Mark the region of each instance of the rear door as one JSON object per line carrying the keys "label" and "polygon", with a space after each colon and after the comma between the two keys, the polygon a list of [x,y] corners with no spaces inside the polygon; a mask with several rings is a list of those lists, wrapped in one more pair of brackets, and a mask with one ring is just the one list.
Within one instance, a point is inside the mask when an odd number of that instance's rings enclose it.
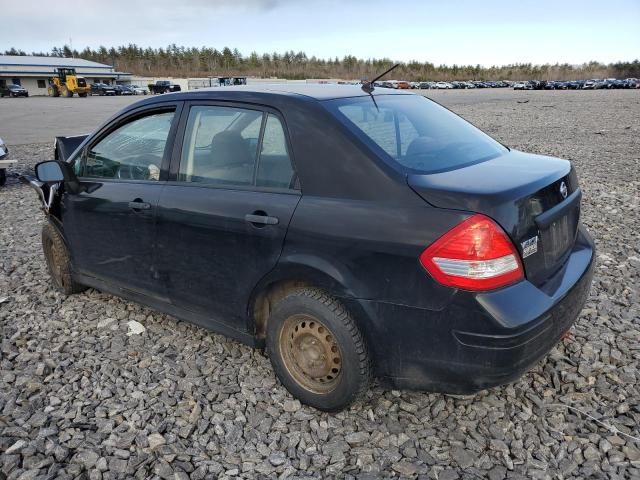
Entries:
{"label": "rear door", "polygon": [[277,112],[260,107],[240,104],[191,103],[184,115],[180,131],[184,132],[181,144],[175,145],[170,180],[163,189],[158,208],[158,266],[172,303],[180,307],[209,317],[214,322],[220,322],[245,331],[247,302],[254,287],[262,277],[274,267],[280,255],[288,225],[300,198],[296,183],[284,120]]}
{"label": "rear door", "polygon": [[65,195],[63,202],[63,221],[66,238],[70,244],[75,268],[82,274],[97,278],[123,288],[156,297],[162,297],[161,286],[153,262],[153,254],[155,243],[155,215],[162,187],[166,180],[173,138],[177,129],[180,104],[172,103],[139,110],[112,123],[83,149],[81,160],[76,162],[74,167],[83,187],[82,193]]}

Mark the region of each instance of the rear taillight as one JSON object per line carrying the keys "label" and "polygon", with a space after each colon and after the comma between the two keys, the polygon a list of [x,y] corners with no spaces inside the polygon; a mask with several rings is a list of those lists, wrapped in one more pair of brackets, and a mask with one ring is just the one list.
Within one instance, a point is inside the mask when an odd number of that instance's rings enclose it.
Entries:
{"label": "rear taillight", "polygon": [[447,286],[468,290],[479,291],[495,289],[514,283],[525,278],[519,255],[515,247],[502,228],[489,218],[480,214],[476,214],[457,225],[429,246],[420,256],[420,261],[424,268],[440,283]]}

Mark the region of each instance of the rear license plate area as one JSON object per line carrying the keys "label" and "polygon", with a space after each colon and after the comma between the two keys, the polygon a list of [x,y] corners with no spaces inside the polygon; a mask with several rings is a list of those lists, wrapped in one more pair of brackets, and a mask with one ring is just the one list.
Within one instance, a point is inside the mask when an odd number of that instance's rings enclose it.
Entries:
{"label": "rear license plate area", "polygon": [[553,220],[548,227],[541,231],[541,236],[544,254],[545,265],[548,267],[554,266],[563,261],[565,256],[567,255],[574,243],[579,215],[579,208],[573,208],[563,215]]}

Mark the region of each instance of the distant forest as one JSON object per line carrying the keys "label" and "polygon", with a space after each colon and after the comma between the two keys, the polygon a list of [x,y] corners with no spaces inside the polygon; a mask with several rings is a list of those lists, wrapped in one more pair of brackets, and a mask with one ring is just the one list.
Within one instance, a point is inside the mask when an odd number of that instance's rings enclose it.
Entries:
{"label": "distant forest", "polygon": [[[282,53],[260,54],[253,52],[246,57],[237,49],[226,47],[220,50],[213,48],[182,47],[174,44],[164,48],[143,48],[131,43],[130,45],[109,48],[102,46],[95,50],[89,48],[79,51],[66,46],[61,48],[55,47],[49,52],[31,52],[33,56],[74,57],[112,65],[118,70],[142,76],[202,77],[213,76],[239,75],[293,79],[320,78],[338,78],[348,80],[372,78],[395,63],[390,59],[359,59],[353,56],[330,59],[323,59],[292,51]],[[563,80],[616,77],[614,78],[640,77],[640,63],[637,59],[631,62],[621,62],[606,64],[594,61],[580,65],[560,64],[535,65],[528,63],[501,66],[485,67],[478,65],[437,65],[427,62],[403,62],[389,77],[411,81],[426,80],[442,81],[459,80]],[[4,55],[28,55],[23,51],[13,48],[5,51]]]}

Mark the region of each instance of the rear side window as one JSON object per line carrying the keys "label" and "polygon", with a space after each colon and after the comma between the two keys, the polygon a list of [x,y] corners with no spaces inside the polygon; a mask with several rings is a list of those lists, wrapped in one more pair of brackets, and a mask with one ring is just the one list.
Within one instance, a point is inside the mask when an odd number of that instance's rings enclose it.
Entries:
{"label": "rear side window", "polygon": [[147,115],[129,122],[110,133],[96,144],[91,147],[87,153],[84,171],[85,177],[131,180],[158,180],[170,128],[175,112],[164,112]]}
{"label": "rear side window", "polygon": [[290,188],[294,173],[292,168],[287,146],[284,128],[279,118],[273,114],[269,114],[266,121],[262,142],[256,181],[256,186],[275,188]]}
{"label": "rear side window", "polygon": [[443,107],[419,95],[382,95],[373,97],[358,97],[337,99],[324,102],[328,109],[332,113],[365,142],[382,151],[382,157],[399,165],[404,169],[414,173],[434,173],[461,167],[493,158],[507,152],[506,148],[472,125]]}
{"label": "rear side window", "polygon": [[272,188],[289,188],[292,182],[293,174],[282,124],[277,116],[255,110],[232,107],[210,106],[194,106],[190,110],[183,142],[178,180],[185,182],[232,186],[254,186]]}
{"label": "rear side window", "polygon": [[263,114],[261,111],[224,107],[197,106],[191,108],[184,138],[178,180],[187,182],[247,186],[253,184],[255,166],[260,128]]}

